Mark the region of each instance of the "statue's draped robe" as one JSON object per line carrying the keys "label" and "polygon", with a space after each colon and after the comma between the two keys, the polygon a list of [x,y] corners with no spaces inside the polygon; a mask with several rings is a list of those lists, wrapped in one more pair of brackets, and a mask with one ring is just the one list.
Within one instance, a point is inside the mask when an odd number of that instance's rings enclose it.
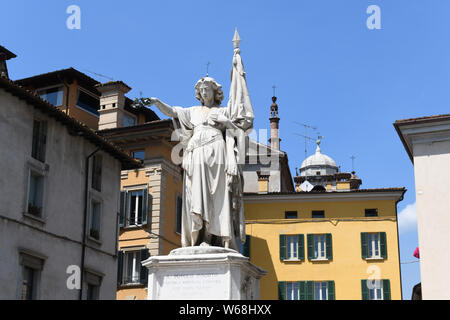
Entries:
{"label": "statue's draped robe", "polygon": [[[229,247],[238,250],[238,242],[245,242],[245,221],[242,196],[243,184],[242,164],[245,160],[245,131],[252,128],[254,115],[246,85],[245,74],[239,52],[235,50],[231,80],[230,97],[227,107],[202,108],[197,106],[188,108],[174,107],[176,114],[174,121],[175,129],[180,131],[180,139],[184,147],[182,167],[184,171],[182,218],[182,247],[197,245],[203,231],[229,242]],[[211,117],[213,113],[220,114],[231,120],[238,129],[232,131],[228,130],[221,124],[212,121]]]}

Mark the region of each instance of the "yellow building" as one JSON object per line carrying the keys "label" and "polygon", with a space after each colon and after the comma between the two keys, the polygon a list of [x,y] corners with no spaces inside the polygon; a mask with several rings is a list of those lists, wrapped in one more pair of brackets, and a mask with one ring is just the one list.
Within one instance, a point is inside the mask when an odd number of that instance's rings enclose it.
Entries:
{"label": "yellow building", "polygon": [[251,262],[269,272],[261,281],[261,299],[315,300],[320,299],[356,300],[367,299],[402,299],[397,219],[397,203],[403,199],[405,188],[367,189],[358,189],[362,181],[353,174],[338,172],[338,168],[331,158],[322,154],[318,146],[316,153],[305,160],[300,169],[300,175],[295,178],[297,192],[273,193],[247,193],[244,198],[246,222],[246,231],[249,241],[246,246]]}

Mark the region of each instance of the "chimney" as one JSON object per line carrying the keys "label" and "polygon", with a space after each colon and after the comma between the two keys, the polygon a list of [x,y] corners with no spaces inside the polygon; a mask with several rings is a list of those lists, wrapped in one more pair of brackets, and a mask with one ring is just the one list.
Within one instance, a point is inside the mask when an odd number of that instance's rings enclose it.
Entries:
{"label": "chimney", "polygon": [[96,86],[97,90],[101,93],[100,100],[100,106],[99,113],[100,115],[98,129],[101,130],[122,127],[125,113],[124,109],[125,105],[125,94],[129,92],[132,89],[122,81],[115,81],[102,84]]}
{"label": "chimney", "polygon": [[269,119],[271,128],[270,133],[270,138],[269,140],[271,149],[279,151],[280,149],[280,143],[281,139],[279,137],[279,122],[280,118],[278,116],[278,106],[276,103],[277,97],[273,96],[272,99],[273,102],[271,106],[271,114]]}
{"label": "chimney", "polygon": [[7,65],[6,61],[13,58],[14,58],[18,57],[13,53],[8,50],[2,46],[0,46],[0,77],[4,77],[9,79]]}

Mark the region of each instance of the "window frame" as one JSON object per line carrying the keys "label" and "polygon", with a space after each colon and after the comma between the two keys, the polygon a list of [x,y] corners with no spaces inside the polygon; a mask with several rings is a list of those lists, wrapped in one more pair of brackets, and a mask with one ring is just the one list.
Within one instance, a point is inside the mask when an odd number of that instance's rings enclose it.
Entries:
{"label": "window frame", "polygon": [[[325,210],[312,210],[311,214],[311,218],[314,219],[324,219],[325,217]],[[315,212],[317,214],[319,212],[323,213],[323,217],[322,214],[320,217],[316,216],[314,216]]]}
{"label": "window frame", "polygon": [[[379,216],[378,209],[379,208],[365,208],[365,217],[377,217]],[[373,213],[375,210],[375,214]]]}
{"label": "window frame", "polygon": [[[324,300],[328,300],[328,293],[329,295],[328,288],[328,282],[326,281],[314,281],[314,287],[313,285],[314,291],[314,300],[320,300],[320,301]],[[319,287],[319,293],[316,292],[318,285]],[[318,294],[320,294],[319,295],[319,299],[316,299]],[[321,299],[323,298],[323,295],[325,295],[325,299]],[[325,290],[324,292],[322,291]]]}
{"label": "window frame", "polygon": [[[124,221],[123,225],[120,225],[121,228],[130,228],[143,227],[149,223],[148,218],[149,213],[150,209],[150,204],[148,203],[150,198],[150,194],[148,185],[144,184],[146,185],[127,186],[122,189],[121,192],[125,192],[125,200],[124,198],[125,204],[123,210],[125,210],[124,217],[123,216]],[[136,219],[134,224],[130,224],[131,210],[131,204],[130,197],[132,192],[139,192],[140,190],[142,193],[142,208],[141,223],[139,224],[136,223]],[[147,192],[147,197],[145,197],[145,192]],[[147,199],[147,204],[145,204],[145,199]],[[146,214],[146,219],[143,218]],[[146,208],[147,212],[144,212]],[[122,202],[120,205],[123,206]]]}
{"label": "window frame", "polygon": [[[32,157],[32,160],[28,161],[26,167],[26,184],[24,210],[23,212],[24,216],[31,218],[39,222],[44,222],[45,216],[46,199],[47,179],[47,175],[48,167]],[[41,204],[39,216],[29,212],[30,195],[31,179],[31,175],[39,176],[41,180],[40,186],[42,189],[40,193],[40,200]]]}
{"label": "window frame", "polygon": [[[42,99],[55,106],[55,107],[59,107],[64,106],[64,99],[66,92],[65,94],[65,89],[63,85],[50,85],[52,86],[48,86],[36,89],[35,91],[36,95],[40,97]],[[62,104],[56,105],[45,99],[41,97],[41,96],[40,92],[49,90],[55,88],[60,88],[62,92],[61,103]]]}
{"label": "window frame", "polygon": [[299,237],[297,234],[293,235],[286,234],[286,256],[285,261],[294,260],[299,260],[298,253],[299,249],[298,247]]}
{"label": "window frame", "polygon": [[[298,211],[297,211],[291,210],[293,211],[285,211],[285,219],[298,219]],[[295,217],[287,217],[291,214],[292,215],[294,215],[295,212]]]}
{"label": "window frame", "polygon": [[[87,90],[79,86],[77,86],[77,92],[75,104],[75,107],[88,113],[98,118],[100,117],[99,111],[101,107],[100,104],[100,97],[97,96],[91,93]],[[82,92],[98,100],[99,108],[97,111],[97,114],[78,105],[79,95],[80,92]]]}
{"label": "window frame", "polygon": [[[91,194],[89,205],[89,222],[87,235],[89,240],[92,240],[100,243],[102,238],[102,228],[103,206],[103,201],[97,197]],[[95,203],[99,205],[100,209],[99,208],[98,219],[98,231],[98,238],[95,238],[95,237],[91,235],[92,226],[93,222],[93,203]]]}
{"label": "window frame", "polygon": [[[327,251],[326,234],[313,234],[313,261],[322,260],[328,260],[327,257]],[[316,254],[320,251],[321,254]],[[320,244],[320,249],[315,247],[319,247]],[[319,239],[319,238],[323,238],[324,239]],[[317,241],[320,240],[322,241]]]}
{"label": "window frame", "polygon": [[[19,248],[18,255],[19,253],[19,271],[20,269],[18,299],[19,300],[36,300],[40,299],[41,280],[41,276],[44,265],[47,257],[41,255],[24,248]],[[32,271],[33,278],[32,281],[32,288],[31,299],[23,299],[23,291],[24,277],[24,273],[27,268]]]}
{"label": "window frame", "polygon": [[92,159],[92,163],[91,184],[91,188],[99,192],[103,191],[102,190],[103,170],[103,162],[104,164],[103,155],[101,154],[95,154]]}
{"label": "window frame", "polygon": [[[381,252],[381,237],[379,232],[368,232],[367,235],[367,259],[382,259]],[[378,251],[378,254],[376,254],[376,251]]]}
{"label": "window frame", "polygon": [[[47,150],[47,146],[49,127],[47,119],[46,121],[38,117],[33,118],[32,132],[31,155],[32,158],[44,164],[46,160]],[[39,124],[39,128],[37,134],[35,131],[37,121]],[[35,142],[37,138],[37,143]]]}
{"label": "window frame", "polygon": [[[130,113],[126,112],[123,113],[122,122],[122,126],[125,127],[129,127],[136,126],[138,123],[138,118]],[[126,118],[133,119],[134,123],[131,125],[125,125],[125,120]]]}

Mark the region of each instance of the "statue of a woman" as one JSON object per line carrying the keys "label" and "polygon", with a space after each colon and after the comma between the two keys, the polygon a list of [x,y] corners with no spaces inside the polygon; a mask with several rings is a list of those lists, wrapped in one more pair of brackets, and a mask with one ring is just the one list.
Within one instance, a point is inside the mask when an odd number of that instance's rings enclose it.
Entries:
{"label": "statue of a woman", "polygon": [[214,79],[207,76],[200,79],[195,86],[196,98],[201,102],[201,106],[195,106],[187,108],[172,107],[155,98],[148,98],[140,99],[137,103],[148,105],[154,104],[166,115],[173,118],[175,130],[180,131],[181,142],[184,147],[182,166],[184,170],[183,184],[182,227],[182,247],[204,245],[221,246],[238,250],[240,242],[245,243],[245,222],[242,197],[243,187],[242,165],[245,161],[245,133],[253,128],[254,114],[249,95],[239,47],[240,39],[236,29],[233,41],[234,51],[231,75],[231,82],[229,100],[226,108],[220,106],[223,99],[222,87]]}
{"label": "statue of a woman", "polygon": [[223,99],[223,92],[221,86],[212,77],[202,77],[195,86],[196,98],[201,102],[201,106],[195,106],[187,108],[175,107],[170,106],[156,98],[144,99],[147,105],[155,104],[163,114],[173,118],[185,141],[182,166],[184,170],[183,185],[182,232],[182,246],[214,245],[238,249],[238,240],[245,242],[245,225],[242,208],[236,207],[236,200],[232,197],[241,196],[242,186],[242,172],[237,162],[233,137],[226,132],[227,128],[231,131],[239,130],[239,119],[234,119],[230,116],[228,108],[219,106]]}

